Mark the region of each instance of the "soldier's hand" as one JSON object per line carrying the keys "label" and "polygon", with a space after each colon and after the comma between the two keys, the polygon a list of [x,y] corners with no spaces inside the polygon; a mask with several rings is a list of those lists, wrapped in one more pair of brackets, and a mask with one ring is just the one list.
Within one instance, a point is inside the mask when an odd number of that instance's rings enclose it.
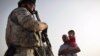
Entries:
{"label": "soldier's hand", "polygon": [[40,21],[39,26],[40,31],[42,31],[47,28],[48,28],[48,26],[45,22],[41,22]]}

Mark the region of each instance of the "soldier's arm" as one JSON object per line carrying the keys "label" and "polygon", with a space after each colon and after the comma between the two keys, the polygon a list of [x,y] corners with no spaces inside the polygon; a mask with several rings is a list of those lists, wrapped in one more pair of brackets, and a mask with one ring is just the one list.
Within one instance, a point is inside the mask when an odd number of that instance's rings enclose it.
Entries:
{"label": "soldier's arm", "polygon": [[47,24],[43,22],[40,22],[34,19],[36,18],[32,17],[34,16],[32,15],[25,10],[21,10],[23,11],[18,11],[16,15],[17,15],[18,19],[18,21],[21,25],[22,26],[26,29],[30,31],[35,31],[33,32],[44,30],[46,27],[47,29]]}

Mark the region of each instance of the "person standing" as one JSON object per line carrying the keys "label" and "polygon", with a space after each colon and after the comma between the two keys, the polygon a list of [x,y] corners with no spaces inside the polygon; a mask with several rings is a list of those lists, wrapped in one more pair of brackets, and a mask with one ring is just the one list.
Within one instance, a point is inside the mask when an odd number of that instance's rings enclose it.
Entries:
{"label": "person standing", "polygon": [[69,43],[69,39],[67,35],[65,33],[63,36],[62,34],[62,39],[64,43],[60,46],[58,53],[58,56],[76,56],[78,55],[73,55],[71,54],[75,54],[79,52],[80,52],[80,48],[79,47],[75,48],[72,48]]}
{"label": "person standing", "polygon": [[4,56],[40,56],[38,55],[43,56],[45,56],[45,54],[41,55],[39,53],[37,50],[43,46],[42,40],[40,35],[39,37],[39,34],[37,34],[38,31],[38,33],[42,31],[48,27],[48,25],[44,22],[40,22],[34,19],[36,18],[32,15],[34,14],[36,5],[35,6],[36,0],[20,0],[18,3],[18,8],[15,8],[10,14],[8,18],[8,20],[6,30],[6,41],[8,48],[8,49],[5,54]]}

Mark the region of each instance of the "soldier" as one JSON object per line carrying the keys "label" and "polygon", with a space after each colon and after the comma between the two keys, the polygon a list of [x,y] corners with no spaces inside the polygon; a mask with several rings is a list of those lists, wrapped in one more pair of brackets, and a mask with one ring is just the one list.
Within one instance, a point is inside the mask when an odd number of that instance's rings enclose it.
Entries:
{"label": "soldier", "polygon": [[43,46],[43,44],[40,36],[37,35],[40,35],[36,33],[39,32],[40,32],[47,28],[49,26],[44,22],[40,22],[34,19],[36,18],[32,15],[33,13],[34,11],[35,13],[35,4],[36,0],[20,0],[18,3],[18,8],[15,8],[10,14],[8,18],[8,21],[6,29],[6,41],[8,48],[7,53],[6,51],[5,56],[40,56],[38,55],[42,56],[46,56],[44,54],[42,55],[39,54],[37,50]]}

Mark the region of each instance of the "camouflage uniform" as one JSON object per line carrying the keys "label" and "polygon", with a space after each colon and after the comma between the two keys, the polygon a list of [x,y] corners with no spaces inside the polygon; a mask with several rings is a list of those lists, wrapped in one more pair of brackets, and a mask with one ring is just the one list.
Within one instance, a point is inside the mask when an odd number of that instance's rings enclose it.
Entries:
{"label": "camouflage uniform", "polygon": [[35,55],[34,52],[35,54],[34,48],[35,48],[39,49],[37,47],[41,45],[42,47],[42,42],[40,37],[35,33],[38,32],[39,32],[39,22],[35,20],[34,16],[25,8],[21,7],[14,9],[9,16],[6,30],[6,42],[8,47],[13,44],[14,45],[16,46],[16,54],[15,52],[14,56],[35,56]]}

